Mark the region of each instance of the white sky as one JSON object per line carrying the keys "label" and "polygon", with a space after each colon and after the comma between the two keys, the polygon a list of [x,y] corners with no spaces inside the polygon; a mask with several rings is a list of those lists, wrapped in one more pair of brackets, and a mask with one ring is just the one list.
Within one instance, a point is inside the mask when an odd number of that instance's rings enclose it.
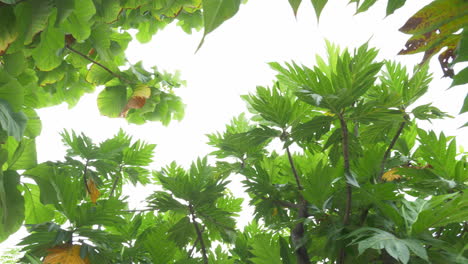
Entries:
{"label": "white sky", "polygon": [[[44,129],[37,141],[39,162],[62,159],[65,153],[59,134],[64,129],[72,129],[90,136],[96,143],[111,137],[121,128],[134,137],[157,145],[155,153],[154,168],[158,168],[174,160],[185,167],[198,157],[208,154],[212,149],[206,145],[206,134],[222,130],[231,119],[247,109],[239,96],[253,91],[257,85],[271,86],[275,74],[266,63],[273,61],[293,61],[310,66],[314,65],[316,54],[325,55],[325,39],[351,49],[359,46],[371,38],[370,45],[380,49],[379,59],[394,59],[411,67],[421,61],[422,54],[407,56],[395,56],[410,36],[397,31],[408,18],[429,1],[410,1],[401,9],[384,19],[386,1],[380,1],[366,12],[353,17],[355,10],[354,5],[346,5],[345,1],[331,0],[324,9],[318,26],[310,0],[302,2],[296,20],[287,0],[251,0],[240,8],[236,16],[208,35],[202,48],[194,53],[202,36],[201,31],[188,35],[173,24],[157,34],[150,43],[142,45],[134,40],[127,51],[127,57],[133,63],[142,60],[147,68],[157,64],[159,70],[175,71],[180,70],[187,86],[176,91],[187,105],[185,118],[179,123],[175,120],[167,128],[158,123],[148,123],[144,125],[128,125],[124,119],[111,119],[99,115],[96,104],[97,93],[84,96],[77,106],[69,111],[65,105],[39,110]],[[430,66],[434,75],[429,94],[420,100],[421,104],[431,102],[442,110],[455,116],[460,109],[468,87],[456,87],[446,91],[452,80],[441,78],[442,74],[436,57]],[[467,129],[456,129],[468,121],[467,114],[453,119],[434,123],[422,122],[422,127],[444,132],[449,135],[458,135],[457,143],[468,147]],[[26,234],[24,230],[14,235],[0,246],[0,251],[17,243]],[[149,190],[138,189],[139,194],[148,194]]]}

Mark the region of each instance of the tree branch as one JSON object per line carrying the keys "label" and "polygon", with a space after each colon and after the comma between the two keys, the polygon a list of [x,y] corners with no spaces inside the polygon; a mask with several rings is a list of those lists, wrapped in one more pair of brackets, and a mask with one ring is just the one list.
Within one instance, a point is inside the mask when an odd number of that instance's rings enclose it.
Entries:
{"label": "tree branch", "polygon": [[[340,123],[342,135],[342,143],[344,163],[344,168],[345,178],[351,175],[350,167],[349,154],[349,133],[346,122],[342,114],[339,114],[338,116]],[[343,225],[346,226],[349,224],[351,216],[352,194],[352,187],[348,182],[346,185],[346,202],[345,211],[343,219]],[[340,264],[345,264],[345,246],[343,246],[339,252],[337,263]]]}
{"label": "tree branch", "polygon": [[295,253],[297,257],[297,264],[311,264],[308,254],[306,246],[304,244],[304,235],[305,231],[303,219],[307,218],[308,215],[307,210],[307,202],[304,198],[300,192],[303,190],[303,186],[301,184],[300,179],[295,166],[292,156],[290,152],[289,147],[286,147],[286,150],[291,169],[295,179],[298,191],[298,195],[299,201],[297,205],[298,211],[298,219],[300,220],[291,231],[291,237],[294,245],[296,249]]}
{"label": "tree branch", "polygon": [[92,59],[86,55],[77,50],[76,50],[69,45],[64,46],[69,50],[73,52],[87,60],[99,66],[113,76],[129,84],[133,84],[132,82],[119,75],[108,68],[102,64]]}
{"label": "tree branch", "polygon": [[377,180],[379,181],[383,181],[382,180],[381,178],[384,173],[385,167],[386,162],[389,157],[390,153],[397,141],[403,130],[406,123],[406,121],[402,121],[404,122],[401,122],[399,127],[395,135],[387,148],[385,152],[382,160],[380,164],[380,169]]}
{"label": "tree branch", "polygon": [[196,223],[196,218],[192,203],[191,205],[190,203],[189,205],[189,209],[193,224],[198,238],[200,242],[203,260],[204,262],[204,264],[209,264],[207,256],[206,247],[204,243],[202,233],[199,227],[197,221]]}

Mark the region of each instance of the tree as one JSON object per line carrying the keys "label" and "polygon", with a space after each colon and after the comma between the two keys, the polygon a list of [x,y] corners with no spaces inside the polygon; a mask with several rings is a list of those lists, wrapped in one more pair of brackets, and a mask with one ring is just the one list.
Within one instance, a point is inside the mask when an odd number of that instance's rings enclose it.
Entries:
{"label": "tree", "polygon": [[[155,120],[168,124],[171,118],[182,118],[183,105],[171,90],[181,83],[176,75],[145,70],[139,62],[131,66],[125,59],[125,49],[132,36],[124,30],[138,28],[136,39],[147,42],[156,31],[174,20],[187,32],[204,24],[205,36],[237,12],[241,1],[87,1],[0,1],[0,92],[2,138],[0,186],[1,219],[0,237],[2,241],[25,223],[31,234],[21,242],[27,263],[316,263],[327,261],[342,263],[426,263],[463,263],[467,261],[466,245],[467,197],[465,193],[468,170],[465,153],[458,152],[455,139],[419,129],[415,121],[447,117],[445,113],[430,105],[415,106],[415,101],[426,92],[431,77],[423,64],[409,74],[407,69],[391,61],[375,61],[376,51],[364,45],[353,52],[328,44],[328,58],[317,58],[317,65],[312,68],[295,64],[271,63],[278,76],[272,87],[258,87],[255,93],[244,96],[251,114],[234,118],[224,132],[209,135],[209,144],[215,147],[216,165],[201,157],[187,170],[174,163],[153,174],[148,168],[155,146],[134,140],[122,131],[109,140],[96,144],[84,135],[65,130],[61,137],[69,149],[64,161],[37,164],[34,139],[40,133],[41,125],[34,109],[64,102],[74,105],[85,91],[93,91],[96,85],[106,86],[97,99],[101,113],[113,117],[125,117],[129,122],[140,123]],[[444,72],[450,73],[449,58],[464,61],[466,29],[461,35],[456,31],[466,25],[466,8],[451,8],[466,1],[438,0],[425,7],[408,21],[402,30],[415,35],[408,43],[404,53],[426,51],[425,61],[446,45],[449,50],[442,54]],[[255,209],[255,219],[242,231],[237,228],[235,218],[241,211],[241,199],[235,198],[226,187],[231,177],[241,177]],[[146,208],[130,211],[121,190],[124,183],[156,184],[161,188],[148,197]],[[442,14],[422,29],[427,14],[436,9]],[[387,14],[391,13],[403,3],[389,0]],[[366,1],[357,5],[359,12],[367,10],[375,1]],[[454,77],[454,85],[465,82],[464,69]],[[326,2],[312,1],[318,16]],[[290,1],[295,13],[301,1]]]}

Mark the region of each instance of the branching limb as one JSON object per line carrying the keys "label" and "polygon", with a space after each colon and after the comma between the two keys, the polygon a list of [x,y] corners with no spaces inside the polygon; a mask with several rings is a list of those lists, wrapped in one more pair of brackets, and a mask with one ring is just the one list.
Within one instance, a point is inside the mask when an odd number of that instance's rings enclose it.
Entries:
{"label": "branching limb", "polygon": [[205,243],[204,244],[202,233],[199,227],[197,221],[196,223],[196,218],[192,203],[191,205],[190,203],[189,205],[189,209],[192,220],[195,230],[197,234],[198,239],[200,242],[203,260],[204,262],[204,264],[208,264],[209,263],[208,260]]}
{"label": "branching limb", "polygon": [[73,48],[69,45],[66,45],[66,48],[74,53],[95,64],[99,66],[113,76],[129,84],[132,84],[132,82],[119,75],[116,73],[115,73],[107,67],[100,63],[92,59],[86,55],[77,50]]}

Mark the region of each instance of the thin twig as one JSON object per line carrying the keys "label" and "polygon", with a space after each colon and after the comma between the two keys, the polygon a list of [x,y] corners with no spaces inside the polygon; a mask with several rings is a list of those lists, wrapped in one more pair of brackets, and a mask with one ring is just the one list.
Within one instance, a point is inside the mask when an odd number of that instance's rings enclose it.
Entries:
{"label": "thin twig", "polygon": [[204,264],[209,264],[207,256],[206,247],[204,243],[202,233],[199,227],[197,221],[196,223],[196,218],[194,210],[192,204],[189,204],[189,208],[193,224],[200,242],[203,260],[204,262]]}
{"label": "thin twig", "polygon": [[193,245],[189,251],[188,252],[188,257],[191,258],[192,256],[192,254],[196,246],[199,241],[199,237],[197,236],[196,240],[195,240]]}
{"label": "thin twig", "polygon": [[395,135],[387,148],[385,152],[382,160],[380,164],[380,169],[377,180],[381,182],[381,178],[384,173],[385,167],[386,162],[389,157],[391,151],[396,143],[402,132],[406,123],[406,121],[402,121],[404,122],[401,122],[399,127]]}
{"label": "thin twig", "polygon": [[129,84],[132,84],[132,82],[119,75],[115,73],[111,70],[102,64],[92,59],[86,55],[77,50],[76,50],[69,45],[66,45],[66,48],[71,51],[75,53],[89,61],[99,66],[103,69],[109,73],[113,76]]}
{"label": "thin twig", "polygon": [[287,147],[286,150],[288,157],[289,162],[297,185],[299,191],[302,191],[303,189],[303,188],[300,181],[298,174],[293,161],[292,156],[290,152],[289,147]]}

